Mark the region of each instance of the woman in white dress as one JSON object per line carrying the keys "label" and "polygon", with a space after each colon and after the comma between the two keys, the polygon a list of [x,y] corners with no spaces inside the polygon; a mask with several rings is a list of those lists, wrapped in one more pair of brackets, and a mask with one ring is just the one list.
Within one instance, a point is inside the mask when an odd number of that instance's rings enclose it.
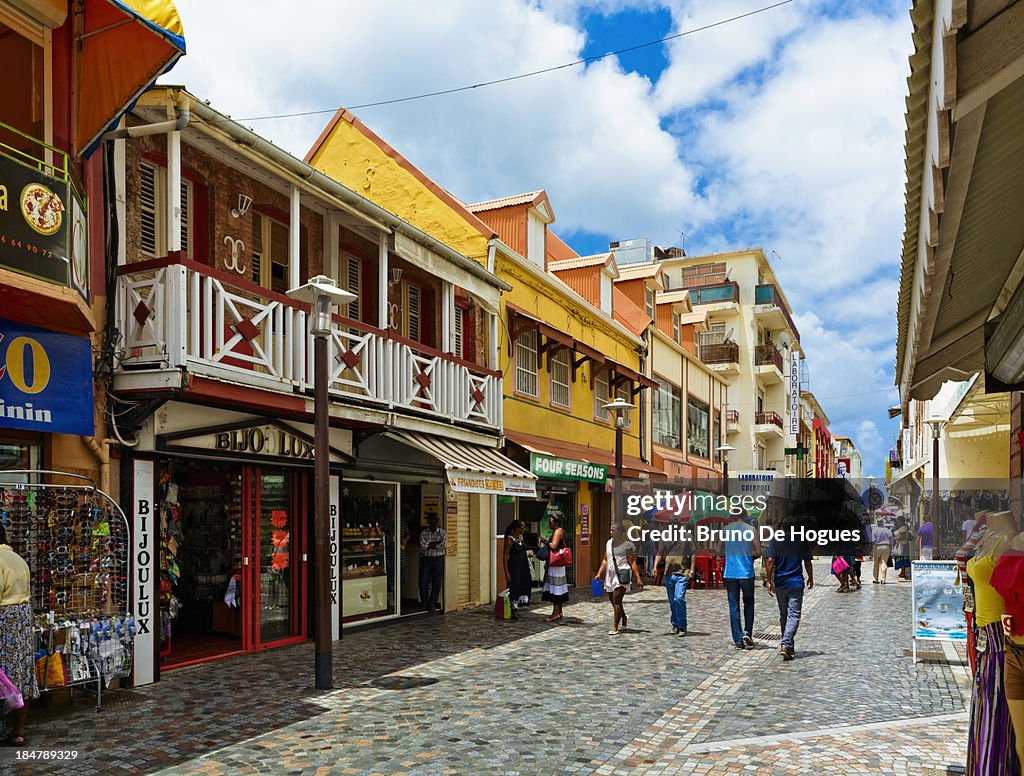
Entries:
{"label": "woman in white dress", "polygon": [[[569,598],[569,591],[565,566],[552,566],[548,560],[545,566],[545,571],[542,600],[549,601],[553,604],[552,614],[546,618],[547,623],[561,621],[563,616],[562,609],[563,605]],[[565,531],[560,527],[561,519],[553,514],[549,519],[549,527],[553,532],[550,539],[541,539],[540,541],[547,544],[550,552],[558,551],[566,542]]]}
{"label": "woman in white dress", "polygon": [[628,538],[622,524],[613,524],[610,531],[610,537],[606,544],[605,556],[594,579],[603,579],[603,583],[613,609],[613,622],[609,635],[616,635],[627,627],[628,619],[623,606],[624,595],[630,588],[630,582],[634,577],[640,592],[644,588],[639,569],[636,562],[636,547]]}

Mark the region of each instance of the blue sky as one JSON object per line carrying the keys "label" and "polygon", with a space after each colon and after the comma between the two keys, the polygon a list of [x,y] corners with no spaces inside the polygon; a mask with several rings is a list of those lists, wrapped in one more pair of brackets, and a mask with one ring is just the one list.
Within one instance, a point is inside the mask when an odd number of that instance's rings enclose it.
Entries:
{"label": "blue sky", "polygon": [[[865,456],[866,473],[880,474],[899,424],[887,419],[886,408],[898,402],[893,383],[896,293],[903,220],[903,105],[911,46],[908,4],[891,0],[797,2],[653,47],[522,80],[437,98],[358,110],[360,118],[440,184],[467,202],[545,188],[556,213],[555,231],[581,253],[597,252],[614,239],[645,237],[660,245],[679,244],[683,230],[690,255],[758,245],[765,249],[795,311],[813,389],[831,418],[833,432],[854,437]],[[284,14],[275,2],[178,0],[190,52],[163,81],[179,83],[236,118],[356,105],[506,77],[601,54],[716,22],[770,4],[764,0],[467,0],[415,5],[389,0],[359,5],[309,0],[304,14]],[[328,119],[328,115],[250,122],[254,129],[301,158]]]}

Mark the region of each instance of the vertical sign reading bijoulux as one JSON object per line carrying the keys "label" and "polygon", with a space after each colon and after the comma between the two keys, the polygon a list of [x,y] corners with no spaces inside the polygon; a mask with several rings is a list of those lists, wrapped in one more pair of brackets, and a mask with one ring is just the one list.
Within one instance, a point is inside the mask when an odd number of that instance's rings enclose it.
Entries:
{"label": "vertical sign reading bijoulux", "polygon": [[340,636],[340,519],[340,476],[333,474],[330,478],[329,546],[331,565],[330,595],[331,605],[332,640],[338,640]]}
{"label": "vertical sign reading bijoulux", "polygon": [[154,462],[149,460],[136,460],[134,464],[132,498],[133,526],[131,564],[132,596],[136,636],[134,640],[134,665],[133,684],[137,686],[155,682],[154,668],[155,640],[159,627],[159,611],[154,600],[155,588],[153,583],[156,565],[156,543],[157,529],[154,505]]}
{"label": "vertical sign reading bijoulux", "polygon": [[790,384],[790,433],[795,436],[799,436],[800,426],[800,357],[795,345],[790,352],[790,374],[789,378]]}

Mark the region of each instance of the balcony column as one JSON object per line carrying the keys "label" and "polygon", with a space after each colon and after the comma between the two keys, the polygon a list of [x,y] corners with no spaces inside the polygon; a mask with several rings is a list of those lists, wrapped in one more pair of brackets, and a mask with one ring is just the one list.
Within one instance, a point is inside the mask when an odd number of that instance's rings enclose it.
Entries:
{"label": "balcony column", "polygon": [[167,212],[166,216],[167,230],[167,237],[166,242],[168,253],[179,251],[183,249],[181,242],[181,135],[180,131],[174,131],[167,134]]}
{"label": "balcony column", "polygon": [[[452,334],[454,298],[454,287],[450,282],[442,281],[441,330],[440,349],[442,353],[450,353],[453,339]],[[462,354],[454,354],[459,356]]]}
{"label": "balcony column", "polygon": [[490,311],[486,312],[487,320],[488,368],[495,370],[500,370],[498,339],[498,316]]}
{"label": "balcony column", "polygon": [[300,190],[293,184],[290,189],[289,249],[288,258],[289,280],[288,288],[292,289],[297,288],[301,285],[300,255],[301,241],[300,202]]}
{"label": "balcony column", "polygon": [[379,243],[378,278],[378,327],[384,330],[388,329],[389,321],[388,296],[389,281],[388,248],[389,234],[381,234]]}

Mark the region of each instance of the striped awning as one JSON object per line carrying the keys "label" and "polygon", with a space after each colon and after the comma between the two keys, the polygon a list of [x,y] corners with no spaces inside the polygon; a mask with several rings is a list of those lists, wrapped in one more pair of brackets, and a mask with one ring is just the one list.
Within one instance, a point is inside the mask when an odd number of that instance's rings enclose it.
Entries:
{"label": "striped awning", "polygon": [[535,496],[537,477],[496,450],[452,439],[410,431],[388,431],[388,436],[416,448],[440,461],[444,465],[449,484],[453,491],[461,492],[519,496]]}

